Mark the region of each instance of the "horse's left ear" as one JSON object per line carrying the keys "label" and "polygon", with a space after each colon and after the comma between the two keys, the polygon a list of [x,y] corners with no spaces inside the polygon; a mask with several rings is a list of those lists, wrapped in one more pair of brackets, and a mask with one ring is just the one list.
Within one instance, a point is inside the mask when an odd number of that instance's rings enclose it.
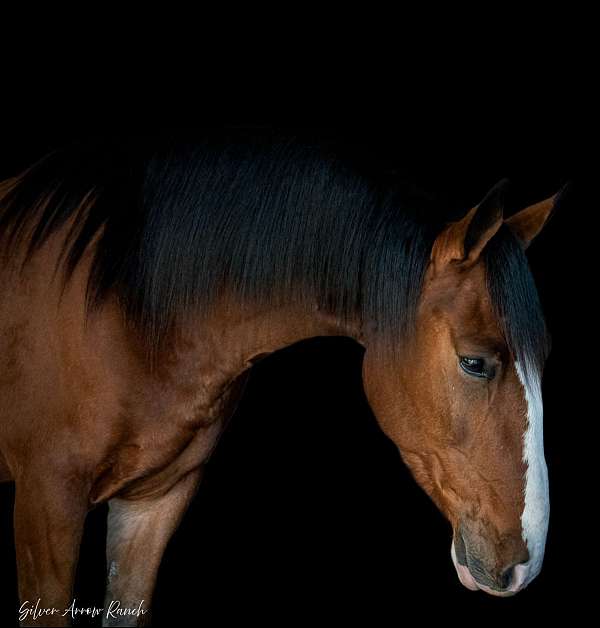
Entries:
{"label": "horse's left ear", "polygon": [[455,263],[466,268],[476,262],[485,246],[503,224],[503,213],[504,197],[508,182],[505,178],[495,185],[478,205],[472,209],[460,220],[451,224],[442,231],[435,241],[432,250],[431,259],[437,271],[449,263]]}
{"label": "horse's left ear", "polygon": [[525,250],[535,237],[540,233],[542,229],[556,210],[559,204],[564,198],[569,185],[567,184],[556,194],[546,199],[528,207],[522,210],[505,220],[506,224],[520,240]]}

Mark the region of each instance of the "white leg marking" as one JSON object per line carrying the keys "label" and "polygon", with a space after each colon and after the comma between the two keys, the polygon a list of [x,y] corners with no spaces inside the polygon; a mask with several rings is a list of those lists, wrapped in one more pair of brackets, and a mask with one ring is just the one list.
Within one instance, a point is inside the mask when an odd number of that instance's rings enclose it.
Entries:
{"label": "white leg marking", "polygon": [[117,562],[113,560],[113,561],[110,562],[110,567],[108,575],[108,582],[109,584],[118,576],[119,572],[118,566]]}
{"label": "white leg marking", "polygon": [[543,560],[549,517],[549,493],[547,467],[544,456],[543,437],[543,409],[540,377],[529,364],[525,370],[518,362],[515,362],[516,371],[524,390],[527,406],[527,426],[523,440],[524,444],[523,459],[527,466],[525,482],[525,503],[523,512],[521,517],[523,538],[527,545],[530,556],[528,564],[528,571],[524,578],[522,586],[526,586],[540,572]]}

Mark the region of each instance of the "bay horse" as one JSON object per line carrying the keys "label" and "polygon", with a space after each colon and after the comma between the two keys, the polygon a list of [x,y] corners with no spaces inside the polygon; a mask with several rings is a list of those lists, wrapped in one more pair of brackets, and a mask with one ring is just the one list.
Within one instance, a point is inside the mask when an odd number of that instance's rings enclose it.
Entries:
{"label": "bay horse", "polygon": [[[549,516],[548,480],[543,448],[541,378],[550,343],[525,251],[557,206],[558,194],[504,218],[505,181],[495,186],[480,203],[455,220],[445,220],[404,197],[402,190],[327,149],[295,139],[222,136],[183,142],[112,141],[75,144],[53,153],[0,187],[0,480],[15,482],[14,524],[20,600],[59,610],[69,606],[84,520],[91,507],[108,500],[107,599],[132,608],[150,601],[163,552],[201,480],[204,466],[240,396],[246,374],[257,359],[308,337],[332,335],[352,337],[364,347],[363,380],[366,397],[385,434],[393,441],[417,481],[453,526],[451,556],[463,586],[503,597],[527,587],[541,569]],[[123,625],[149,618],[105,618],[105,625]],[[39,620],[47,625],[62,625],[66,618],[52,614]]]}

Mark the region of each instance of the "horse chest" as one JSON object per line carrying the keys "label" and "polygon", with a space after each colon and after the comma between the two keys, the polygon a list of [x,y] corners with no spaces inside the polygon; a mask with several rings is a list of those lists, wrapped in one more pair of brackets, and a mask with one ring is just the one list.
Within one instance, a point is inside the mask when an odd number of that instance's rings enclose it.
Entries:
{"label": "horse chest", "polygon": [[146,414],[146,421],[133,430],[127,440],[119,444],[112,452],[106,470],[100,472],[92,491],[92,503],[100,502],[116,494],[125,495],[130,498],[140,498],[161,493],[167,490],[183,476],[204,463],[214,448],[226,420],[233,412],[241,395],[246,378],[242,376],[211,397],[202,395],[180,401],[164,408],[153,417]]}

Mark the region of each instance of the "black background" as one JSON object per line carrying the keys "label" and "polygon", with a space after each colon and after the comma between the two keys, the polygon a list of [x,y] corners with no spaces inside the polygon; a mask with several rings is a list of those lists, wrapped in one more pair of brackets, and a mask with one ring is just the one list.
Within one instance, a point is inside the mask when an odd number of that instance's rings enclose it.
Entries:
{"label": "black background", "polygon": [[[594,388],[592,345],[597,341],[593,318],[596,279],[594,234],[597,201],[592,189],[588,130],[573,114],[541,118],[536,107],[516,119],[502,114],[472,116],[469,108],[456,117],[451,109],[400,116],[384,123],[375,112],[362,121],[307,125],[317,132],[339,136],[399,175],[432,191],[441,201],[457,211],[473,206],[498,179],[508,176],[513,182],[506,213],[553,194],[567,180],[574,181],[571,196],[528,252],[554,343],[544,378],[546,456],[551,480],[551,519],[544,570],[524,592],[506,600],[468,591],[458,581],[450,557],[450,527],[409,475],[393,445],[381,434],[363,396],[360,377],[361,349],[348,339],[314,339],[279,352],[254,367],[244,399],[215,452],[197,496],[164,556],[154,600],[155,624],[212,619],[267,623],[367,621],[371,623],[473,618],[482,621],[507,621],[568,611],[572,618],[591,609],[596,581],[593,575],[597,541],[593,512],[596,441],[592,433],[598,410],[591,401]],[[0,139],[0,176],[11,176],[53,147],[86,134],[29,121],[9,128]],[[89,514],[76,587],[78,605],[103,605],[105,506]],[[0,568],[6,584],[0,589],[0,625],[12,625],[18,605],[11,517],[12,486],[0,485]],[[261,117],[252,124],[272,125]]]}

